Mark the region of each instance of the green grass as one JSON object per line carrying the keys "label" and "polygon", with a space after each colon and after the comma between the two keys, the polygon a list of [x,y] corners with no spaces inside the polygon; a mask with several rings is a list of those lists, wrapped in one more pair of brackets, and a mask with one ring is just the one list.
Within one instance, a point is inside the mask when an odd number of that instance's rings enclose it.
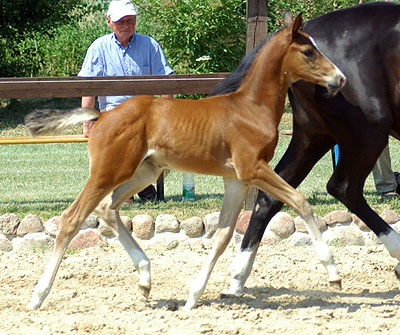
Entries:
{"label": "green grass", "polygon": [[[87,143],[72,143],[67,144],[5,145],[0,145],[0,215],[13,212],[21,218],[30,213],[36,213],[44,220],[61,213],[78,195],[84,186],[88,176]],[[163,213],[174,214],[180,220],[196,215],[201,217],[208,213],[221,210],[223,191],[222,177],[195,175],[196,202],[182,202],[182,172],[171,171],[165,179],[165,202],[143,203],[136,196],[134,204],[122,206],[121,214],[130,216],[147,213],[154,217]],[[23,116],[35,109],[54,107],[69,108],[79,105],[79,99],[23,99],[0,107],[0,136],[26,136],[30,134],[22,124]],[[332,172],[332,160],[329,152],[314,168],[299,189],[308,199],[318,215],[323,215],[335,209],[345,209],[344,206],[326,192],[326,184]],[[383,204],[375,191],[371,174],[366,181],[365,195],[369,204],[380,213],[385,207],[400,211],[400,203],[397,199]],[[391,139],[390,146],[393,170],[400,170],[400,143]],[[271,166],[275,166],[289,144],[290,136],[281,135]],[[280,129],[291,129],[291,113],[285,113]],[[81,131],[81,127],[69,131],[78,135]],[[294,216],[293,211],[283,208]]]}

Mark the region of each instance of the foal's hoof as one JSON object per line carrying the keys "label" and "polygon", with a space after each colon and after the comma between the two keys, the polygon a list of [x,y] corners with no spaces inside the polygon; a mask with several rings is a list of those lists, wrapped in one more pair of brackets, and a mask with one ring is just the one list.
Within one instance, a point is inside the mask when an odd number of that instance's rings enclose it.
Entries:
{"label": "foal's hoof", "polygon": [[39,308],[40,307],[40,303],[39,305],[34,303],[33,301],[31,302],[26,306],[27,310],[33,311]]}
{"label": "foal's hoof", "polygon": [[143,286],[139,285],[139,289],[143,296],[144,296],[147,300],[150,294],[151,287]]}
{"label": "foal's hoof", "polygon": [[336,280],[330,281],[329,282],[330,287],[335,288],[333,289],[341,290],[342,288],[342,284],[341,279]]}

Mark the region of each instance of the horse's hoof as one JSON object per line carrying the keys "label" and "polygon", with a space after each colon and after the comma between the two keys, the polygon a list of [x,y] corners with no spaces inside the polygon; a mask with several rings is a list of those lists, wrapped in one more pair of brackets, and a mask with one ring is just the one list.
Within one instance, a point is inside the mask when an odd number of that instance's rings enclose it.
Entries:
{"label": "horse's hoof", "polygon": [[38,296],[34,295],[31,300],[30,302],[26,307],[28,310],[33,311],[41,307],[42,301],[43,303],[44,298],[42,298]]}
{"label": "horse's hoof", "polygon": [[239,295],[237,294],[232,293],[228,291],[224,291],[220,293],[220,299],[223,299],[236,298],[240,297],[240,293]]}
{"label": "horse's hoof", "polygon": [[330,287],[331,287],[338,290],[342,290],[342,284],[341,279],[337,279],[339,280],[335,280],[329,281],[329,283]]}
{"label": "horse's hoof", "polygon": [[27,310],[33,311],[37,309],[39,306],[38,307],[35,303],[31,302],[26,306]]}
{"label": "horse's hoof", "polygon": [[139,289],[143,296],[144,296],[147,300],[150,294],[151,287],[143,286],[139,285]]}
{"label": "horse's hoof", "polygon": [[398,280],[400,280],[400,269],[395,268],[397,269],[395,269],[395,274]]}
{"label": "horse's hoof", "polygon": [[181,309],[184,311],[190,311],[196,308],[196,304],[191,304],[187,302],[183,308]]}

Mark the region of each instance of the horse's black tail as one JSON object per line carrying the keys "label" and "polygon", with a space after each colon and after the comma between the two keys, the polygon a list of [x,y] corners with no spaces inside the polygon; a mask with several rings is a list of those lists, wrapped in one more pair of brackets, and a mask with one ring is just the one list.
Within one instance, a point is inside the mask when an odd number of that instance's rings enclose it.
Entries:
{"label": "horse's black tail", "polygon": [[99,117],[100,112],[92,109],[84,108],[78,108],[70,110],[58,110],[54,109],[38,110],[29,114],[25,118],[25,124],[33,136],[45,135],[51,132],[60,132],[63,130],[76,125],[81,124],[86,121],[94,120]]}

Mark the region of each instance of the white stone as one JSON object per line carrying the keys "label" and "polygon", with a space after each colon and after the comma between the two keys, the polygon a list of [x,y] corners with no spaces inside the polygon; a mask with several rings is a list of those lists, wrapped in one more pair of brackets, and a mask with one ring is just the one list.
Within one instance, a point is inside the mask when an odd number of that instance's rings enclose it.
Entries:
{"label": "white stone", "polygon": [[179,232],[179,222],[175,216],[171,214],[162,214],[157,216],[155,223],[155,232],[158,233],[170,232],[175,233]]}
{"label": "white stone", "polygon": [[45,233],[43,232],[34,233],[28,234],[21,238],[21,237],[14,238],[12,241],[13,249],[18,252],[43,252],[53,247],[54,243],[54,239]]}
{"label": "white stone", "polygon": [[213,212],[213,213],[206,214],[204,219],[205,233],[204,237],[207,238],[212,238],[216,231],[218,226],[220,216],[220,212]]}

